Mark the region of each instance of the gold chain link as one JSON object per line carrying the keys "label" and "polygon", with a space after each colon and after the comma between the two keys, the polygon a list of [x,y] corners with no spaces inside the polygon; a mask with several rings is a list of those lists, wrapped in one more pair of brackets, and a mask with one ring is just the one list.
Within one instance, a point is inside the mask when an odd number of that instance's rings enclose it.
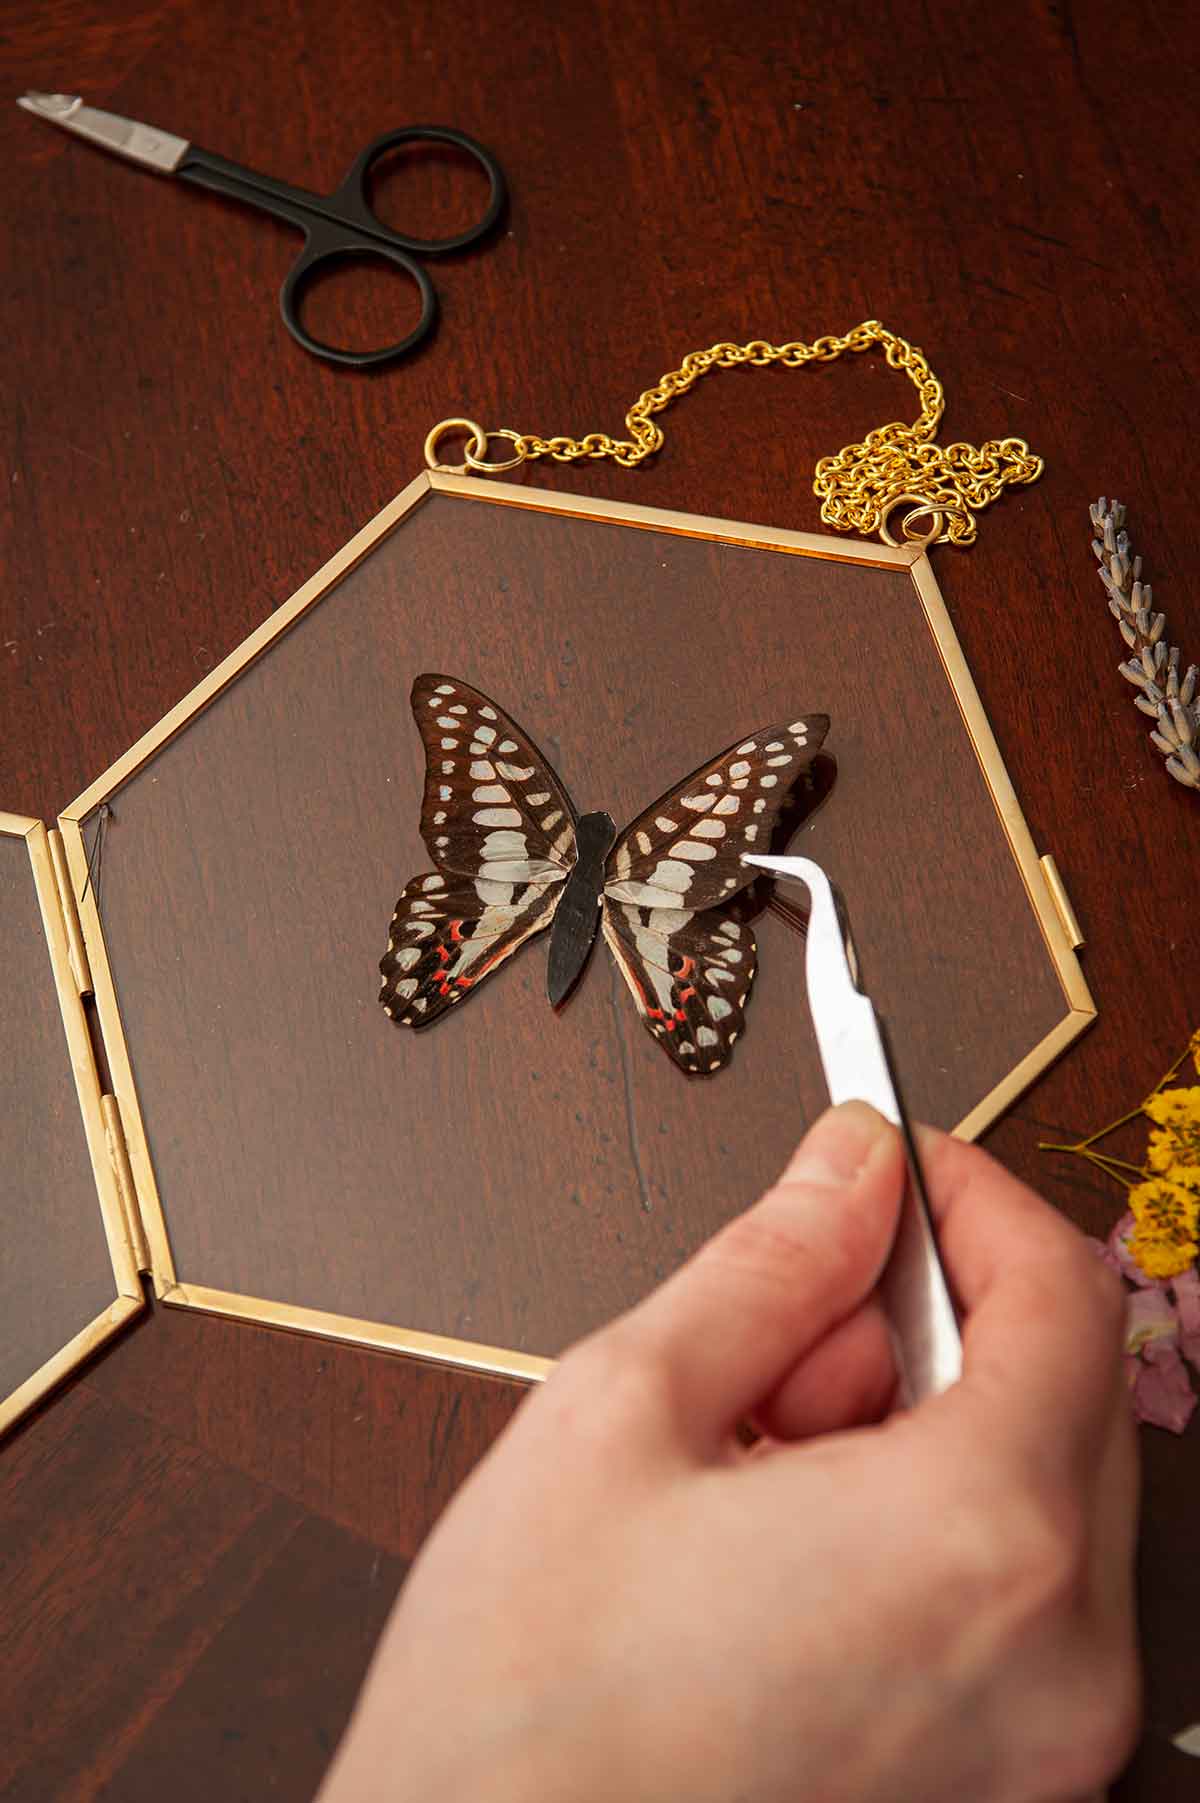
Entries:
{"label": "gold chain link", "polygon": [[[944,392],[921,350],[873,319],[840,336],[824,336],[813,341],[722,343],[692,353],[634,401],[625,418],[626,440],[595,431],[579,438],[518,433],[506,428],[483,436],[510,438],[514,456],[492,469],[547,457],[559,462],[609,458],[631,469],[659,451],[665,439],[654,417],[715,369],[779,363],[796,368],[881,346],[891,367],[903,370],[917,389],[922,409],[911,425],[895,421],[869,432],[864,439],[816,462],[812,491],[821,499],[820,520],[837,530],[887,536],[887,519],[899,500],[918,501],[915,513],[929,513],[940,529],[935,539],[903,529],[914,542],[972,543],[976,533],[975,513],[995,501],[1006,485],[1031,483],[1043,473],[1043,462],[1020,437],[990,440],[978,448],[964,442],[941,446],[932,441],[944,410]],[[465,454],[468,468],[483,470],[482,447],[472,442]],[[436,469],[437,427],[427,442],[427,461]]]}

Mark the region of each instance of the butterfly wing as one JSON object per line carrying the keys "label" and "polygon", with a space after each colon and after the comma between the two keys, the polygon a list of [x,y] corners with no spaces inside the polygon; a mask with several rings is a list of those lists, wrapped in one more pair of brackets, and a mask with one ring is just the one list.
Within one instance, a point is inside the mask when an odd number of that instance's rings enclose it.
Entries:
{"label": "butterfly wing", "polygon": [[382,979],[379,999],[390,1019],[415,1028],[429,1024],[470,993],[527,939],[550,924],[561,892],[559,884],[515,884],[451,877],[433,873],[412,878],[399,899],[390,927],[388,949],[380,963]]}
{"label": "butterfly wing", "polygon": [[549,925],[576,855],[574,808],[547,761],[517,724],[484,695],[453,677],[427,673],[417,678],[410,698],[427,759],[420,829],[438,870],[412,878],[400,896],[391,924],[388,949],[381,961],[380,1003],[395,1022],[416,1027],[431,1023],[469,993],[531,936]]}
{"label": "butterfly wing", "polygon": [[724,1065],[744,1025],[744,1008],[754,979],[756,951],[752,928],[719,909],[702,912],[643,908],[604,897],[602,930],[645,1026],[679,1067],[690,1074],[710,1073]]}
{"label": "butterfly wing", "polygon": [[720,905],[756,879],[758,872],[741,864],[742,851],[765,850],[796,781],[808,770],[828,731],[828,716],[816,714],[753,734],[705,765],[648,809],[616,840],[606,867],[605,894],[613,900],[644,908],[698,911]]}
{"label": "butterfly wing", "polygon": [[425,673],[415,681],[410,702],[427,756],[420,831],[437,867],[446,874],[515,884],[561,882],[575,862],[574,808],[548,762],[521,728],[489,698],[453,677]]}
{"label": "butterfly wing", "polygon": [[758,872],[741,864],[741,852],[766,849],[797,781],[807,773],[828,732],[829,717],[816,713],[751,735],[702,767],[640,816],[618,839],[609,856],[603,900],[603,931],[646,1027],[681,1068],[692,1073],[717,1071],[727,1059],[744,1023],[744,1011],[755,971],[756,949],[752,930],[724,906],[757,879]]}

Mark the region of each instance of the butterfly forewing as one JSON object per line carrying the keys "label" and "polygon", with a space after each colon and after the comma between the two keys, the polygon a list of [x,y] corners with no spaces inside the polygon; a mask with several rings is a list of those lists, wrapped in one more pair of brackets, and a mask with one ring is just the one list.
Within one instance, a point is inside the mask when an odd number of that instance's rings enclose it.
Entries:
{"label": "butterfly forewing", "polygon": [[435,872],[414,877],[402,893],[390,925],[388,949],[380,963],[382,977],[380,1003],[396,1023],[419,1027],[430,1023],[467,995],[527,939],[550,924],[562,884],[498,884],[485,879],[468,880]]}
{"label": "butterfly forewing", "polygon": [[672,909],[648,909],[606,898],[603,913],[603,931],[645,1026],[679,1067],[692,1074],[715,1072],[725,1063],[744,1025],[744,1009],[755,974],[756,947],[750,926],[719,909],[702,912]]}
{"label": "butterfly forewing", "polygon": [[828,716],[815,714],[750,735],[701,768],[643,814],[619,837],[608,858],[605,896],[639,908],[695,911],[717,906],[754,881],[758,872],[740,863],[743,851],[765,851],[794,784],[811,764],[829,728]]}
{"label": "butterfly forewing", "polygon": [[558,882],[575,862],[574,809],[549,764],[521,728],[486,696],[454,678],[425,673],[414,683],[411,704],[427,757],[420,831],[438,868],[447,874],[516,884]]}

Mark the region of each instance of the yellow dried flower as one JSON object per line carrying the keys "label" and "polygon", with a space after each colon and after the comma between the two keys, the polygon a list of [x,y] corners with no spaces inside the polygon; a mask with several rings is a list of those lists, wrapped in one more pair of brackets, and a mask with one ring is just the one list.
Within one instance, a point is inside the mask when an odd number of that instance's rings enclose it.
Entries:
{"label": "yellow dried flower", "polygon": [[1180,1274],[1192,1264],[1200,1248],[1196,1232],[1200,1223],[1200,1196],[1185,1186],[1162,1177],[1152,1177],[1130,1188],[1129,1200],[1136,1224],[1130,1240],[1130,1250],[1143,1270],[1152,1277],[1163,1278]]}
{"label": "yellow dried flower", "polygon": [[1174,1088],[1159,1091],[1149,1097],[1143,1104],[1143,1112],[1160,1125],[1177,1130],[1195,1129],[1200,1134],[1200,1085],[1187,1088]]}

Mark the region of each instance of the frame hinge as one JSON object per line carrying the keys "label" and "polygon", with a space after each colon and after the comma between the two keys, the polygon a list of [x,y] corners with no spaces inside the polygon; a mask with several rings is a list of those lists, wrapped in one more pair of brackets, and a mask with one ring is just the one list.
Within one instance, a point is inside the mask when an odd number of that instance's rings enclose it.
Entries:
{"label": "frame hinge", "polygon": [[134,1185],[120,1109],[116,1096],[106,1092],[100,1098],[107,1154],[113,1173],[125,1224],[125,1233],[138,1269],[142,1271],[151,1271],[151,1261]]}
{"label": "frame hinge", "polygon": [[1079,950],[1085,942],[1079,922],[1052,854],[1046,854],[1040,857],[1039,862],[1055,911],[1072,950]]}
{"label": "frame hinge", "polygon": [[79,996],[90,995],[93,991],[93,981],[61,834],[57,828],[49,828],[47,834],[56,888],[67,940],[69,960],[73,977]]}

